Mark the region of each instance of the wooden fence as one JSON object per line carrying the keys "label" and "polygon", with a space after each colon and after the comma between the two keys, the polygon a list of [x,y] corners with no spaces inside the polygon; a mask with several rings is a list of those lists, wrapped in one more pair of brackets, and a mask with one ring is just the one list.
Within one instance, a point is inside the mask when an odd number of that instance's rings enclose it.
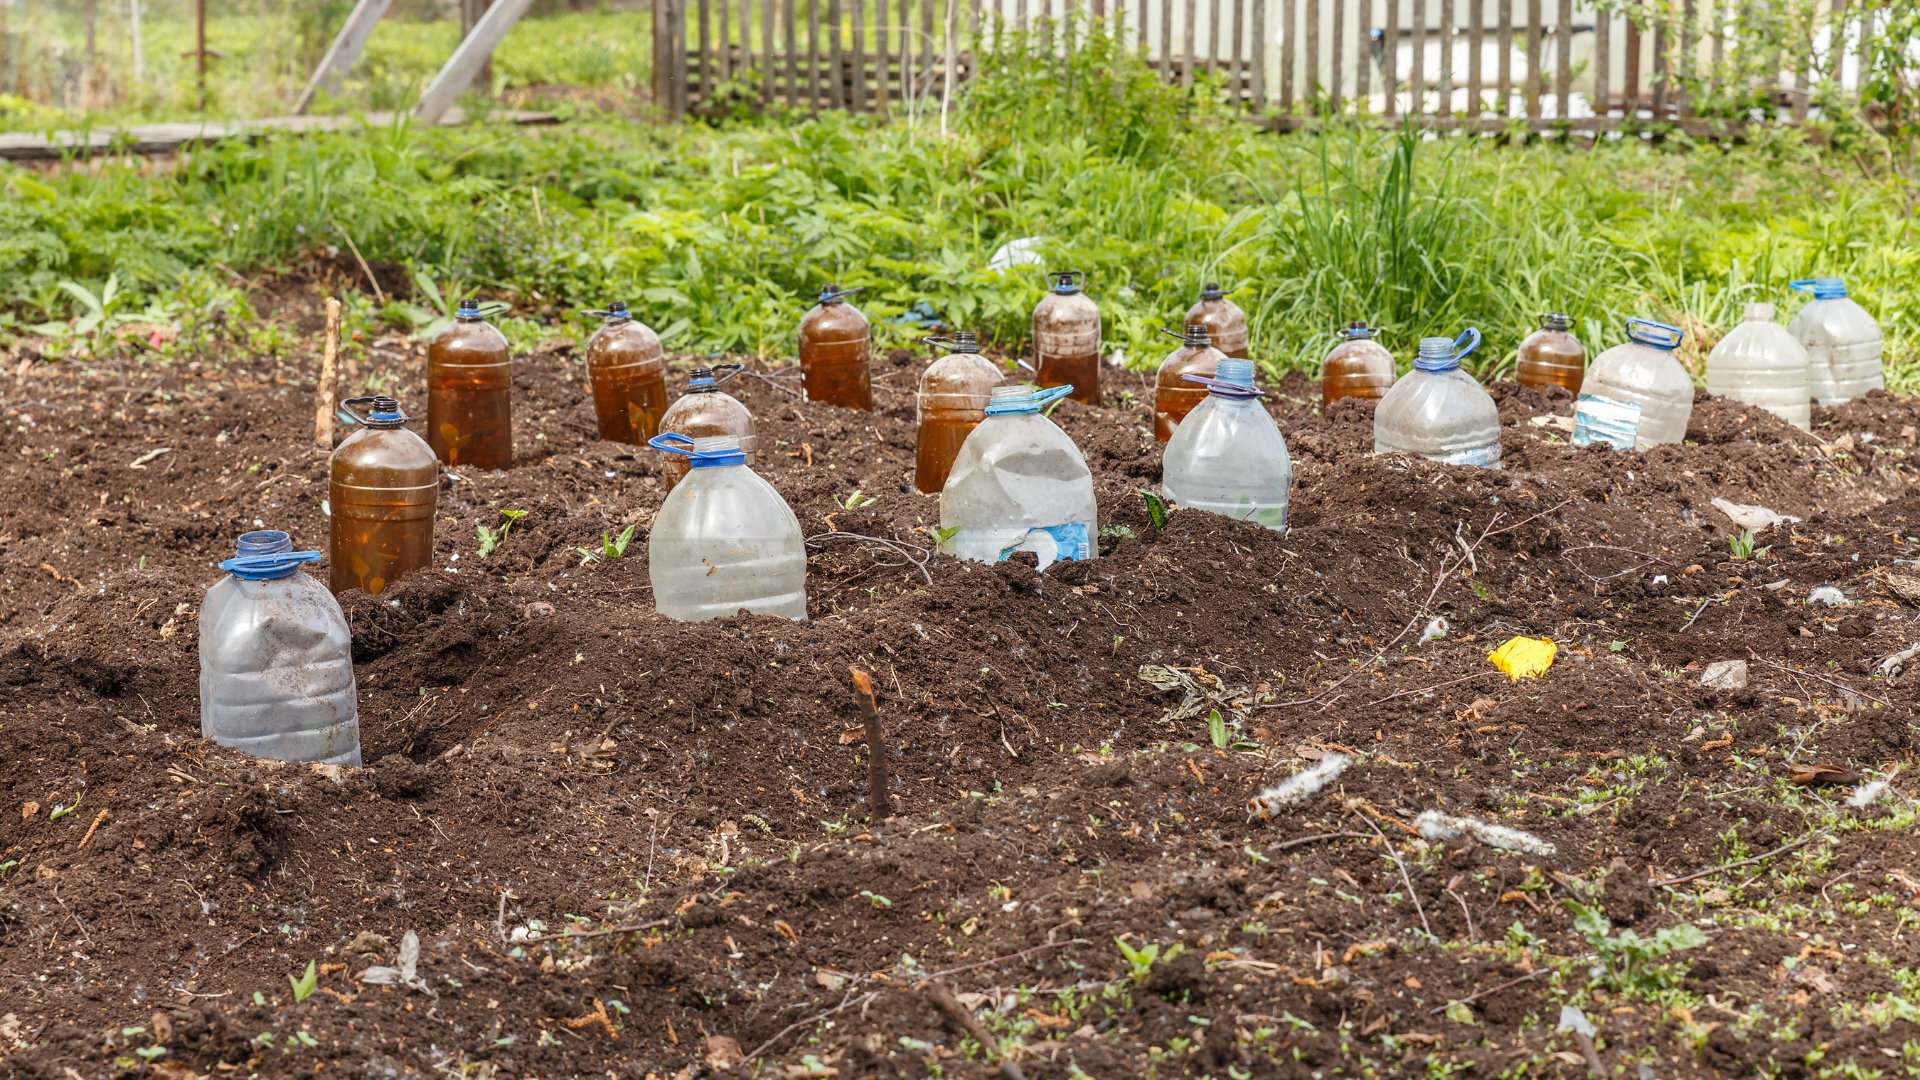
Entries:
{"label": "wooden fence", "polygon": [[[1740,51],[1741,6],[1769,0],[1659,0],[1611,13],[1565,0],[1132,0],[976,0],[655,0],[655,98],[670,116],[768,106],[879,111],[912,106],[943,91],[950,54],[957,82],[971,77],[974,49],[991,49],[1010,32],[1039,30],[1020,39],[1055,51],[1071,50],[1090,20],[1102,20],[1169,81],[1189,85],[1204,73],[1232,98],[1276,127],[1294,127],[1329,114],[1411,117],[1428,126],[1498,130],[1511,124],[1601,132],[1658,120],[1705,132],[1716,125],[1694,117],[1697,97]],[[1825,79],[1850,95],[1860,83],[1877,8],[1823,0],[1799,51],[1772,50],[1738,76],[1772,102],[1776,113],[1756,119],[1803,120],[1812,84]]]}

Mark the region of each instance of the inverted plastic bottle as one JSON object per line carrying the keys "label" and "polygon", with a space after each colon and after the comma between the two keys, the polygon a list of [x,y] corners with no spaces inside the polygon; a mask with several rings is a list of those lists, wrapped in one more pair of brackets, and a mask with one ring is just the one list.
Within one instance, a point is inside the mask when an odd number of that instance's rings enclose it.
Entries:
{"label": "inverted plastic bottle", "polygon": [[[359,421],[361,428],[336,447],[330,462],[328,509],[330,516],[329,573],[332,592],[339,593],[354,588],[376,595],[408,573],[431,568],[440,463],[429,444],[403,426],[408,419],[392,397],[364,397],[342,401],[342,409]],[[369,408],[368,414],[355,411],[361,405]]]}
{"label": "inverted plastic bottle", "polygon": [[[687,392],[668,407],[660,422],[660,430],[677,432],[690,438],[725,436],[736,438],[749,466],[756,460],[758,446],[757,429],[753,416],[744,404],[719,388],[744,370],[744,364],[729,363],[692,369]],[[688,458],[679,454],[668,454],[667,465],[671,479],[676,482],[688,474]]]}
{"label": "inverted plastic bottle", "polygon": [[603,317],[605,322],[586,344],[586,360],[601,439],[641,446],[656,433],[667,402],[661,343],[653,330],[631,317],[624,302],[614,301],[605,312],[589,312]]}
{"label": "inverted plastic bottle", "polygon": [[1039,390],[1027,386],[994,387],[986,418],[967,438],[956,457],[941,498],[941,527],[948,537],[941,546],[947,553],[977,562],[998,563],[1018,551],[1033,551],[1042,570],[1055,561],[1092,559],[1097,553],[1097,505],[1090,470],[1073,439],[1041,413],[1044,407],[1074,392],[1070,385]]}
{"label": "inverted plastic bottle", "polygon": [[1576,320],[1571,316],[1558,313],[1539,315],[1539,328],[1521,342],[1516,363],[1515,380],[1522,385],[1542,389],[1557,384],[1578,395],[1585,377],[1586,361],[1584,347],[1570,332]]}
{"label": "inverted plastic bottle", "polygon": [[1100,372],[1101,318],[1097,305],[1083,293],[1085,274],[1079,271],[1049,273],[1050,293],[1037,304],[1033,314],[1034,364],[1035,382],[1041,387],[1071,386],[1073,399],[1096,406],[1101,402]]}
{"label": "inverted plastic bottle", "polygon": [[863,290],[859,288],[843,290],[836,284],[826,285],[817,304],[804,315],[798,328],[798,353],[807,401],[866,411],[873,409],[870,377],[871,329],[867,317],[843,298]]}
{"label": "inverted plastic bottle", "polygon": [[1499,410],[1484,388],[1460,367],[1461,361],[1479,346],[1482,335],[1472,327],[1455,339],[1435,337],[1421,339],[1412,370],[1398,380],[1380,401],[1374,413],[1375,453],[1394,451],[1417,455],[1449,464],[1500,468]]}
{"label": "inverted plastic bottle", "polygon": [[1212,346],[1228,357],[1245,358],[1249,355],[1250,336],[1246,315],[1240,307],[1227,297],[1217,283],[1206,283],[1200,298],[1187,312],[1184,322],[1185,326],[1200,325],[1207,329]]}
{"label": "inverted plastic bottle", "polygon": [[703,621],[737,614],[741,610],[799,620],[806,619],[806,552],[799,522],[779,492],[745,464],[745,456],[734,436],[711,436],[694,439],[669,431],[649,440],[652,448],[689,459],[689,476],[672,489],[654,520],[649,538],[649,572],[657,612],[681,621]]}
{"label": "inverted plastic bottle", "polygon": [[947,350],[949,354],[932,363],[920,377],[916,402],[917,434],[915,488],[925,494],[938,494],[944,487],[952,462],[971,431],[983,421],[993,388],[1002,383],[1001,369],[981,355],[975,334],[962,331],[950,338],[929,338],[926,342]]}
{"label": "inverted plastic bottle", "polygon": [[1215,375],[1219,362],[1226,358],[1222,351],[1214,347],[1207,327],[1189,321],[1182,338],[1182,344],[1164,359],[1157,372],[1154,405],[1154,437],[1161,442],[1168,441],[1182,420],[1209,395],[1207,388],[1187,380],[1185,376],[1191,374],[1210,378]]}
{"label": "inverted plastic bottle", "polygon": [[1876,321],[1856,302],[1849,298],[1843,279],[1832,277],[1793,281],[1791,288],[1812,293],[1815,299],[1802,308],[1786,328],[1807,350],[1810,366],[1810,390],[1813,398],[1824,406],[1838,405],[1875,389],[1884,389],[1881,331]]}
{"label": "inverted plastic bottle", "polygon": [[1216,378],[1190,374],[1186,378],[1208,390],[1207,396],[1175,430],[1164,453],[1162,491],[1168,501],[1178,507],[1206,511],[1284,531],[1293,471],[1285,439],[1261,401],[1265,393],[1254,388],[1252,361],[1227,357],[1220,361]]}
{"label": "inverted plastic bottle", "polygon": [[319,560],[319,551],[292,551],[288,533],[270,529],[240,535],[236,557],[219,565],[230,574],[208,589],[198,614],[202,734],[206,739],[256,756],[291,762],[317,762],[356,767],[361,764],[350,628],[336,599],[319,580],[300,571],[300,564]]}
{"label": "inverted plastic bottle", "polygon": [[507,469],[511,464],[511,366],[508,342],[498,329],[486,322],[477,300],[461,300],[454,321],[431,341],[428,352],[428,392],[427,441],[445,464],[490,470]]}
{"label": "inverted plastic bottle", "polygon": [[1626,319],[1627,342],[1602,352],[1589,367],[1581,393],[1640,403],[1636,446],[1682,443],[1691,414],[1694,392],[1693,380],[1672,353],[1683,341],[1684,332],[1679,328],[1639,318]]}
{"label": "inverted plastic bottle", "polygon": [[1324,358],[1322,373],[1323,407],[1343,398],[1352,397],[1378,400],[1395,384],[1396,366],[1392,355],[1374,339],[1377,329],[1368,327],[1364,321],[1356,321],[1340,332],[1342,339]]}
{"label": "inverted plastic bottle", "polygon": [[1788,330],[1774,321],[1775,309],[1772,303],[1746,303],[1743,320],[1715,345],[1707,358],[1704,383],[1709,392],[1760,407],[1803,430],[1810,429],[1809,357],[1806,351]]}

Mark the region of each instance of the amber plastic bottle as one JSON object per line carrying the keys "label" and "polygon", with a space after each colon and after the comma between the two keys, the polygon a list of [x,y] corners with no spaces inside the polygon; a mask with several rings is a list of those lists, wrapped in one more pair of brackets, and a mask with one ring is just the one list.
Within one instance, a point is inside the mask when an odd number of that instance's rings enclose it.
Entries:
{"label": "amber plastic bottle", "polygon": [[[362,397],[341,402],[343,407],[360,419],[363,426],[337,446],[331,457],[329,491],[330,535],[329,565],[331,590],[338,594],[354,587],[375,595],[408,573],[431,568],[439,472],[438,457],[425,441],[403,426],[407,418],[392,397]],[[355,411],[354,406],[371,406],[367,415]]]}
{"label": "amber plastic bottle", "polygon": [[916,489],[925,494],[941,493],[956,455],[970,432],[984,420],[992,389],[1002,383],[1002,371],[982,355],[973,332],[957,332],[952,339],[928,338],[928,343],[949,350],[949,354],[930,365],[921,376],[916,404],[917,418]]}
{"label": "amber plastic bottle", "polygon": [[[1199,324],[1207,329],[1213,347],[1228,357],[1245,359],[1249,356],[1249,329],[1244,311],[1226,296],[1217,283],[1208,283],[1204,287],[1199,301],[1190,308],[1186,315],[1185,326]],[[1200,389],[1200,398],[1206,397],[1206,390]]]}
{"label": "amber plastic bottle", "polygon": [[600,438],[640,446],[659,431],[658,424],[668,405],[660,340],[653,330],[630,317],[625,302],[614,301],[602,314],[606,323],[587,341],[586,361],[596,409]]}
{"label": "amber plastic bottle", "polygon": [[804,315],[798,329],[798,351],[807,401],[866,411],[873,409],[870,378],[871,328],[866,316],[842,298],[862,289],[842,290],[838,284],[829,284],[823,291],[817,304]]}
{"label": "amber plastic bottle", "polygon": [[1391,354],[1373,339],[1376,330],[1361,322],[1354,322],[1341,332],[1343,340],[1328,353],[1322,365],[1323,407],[1341,398],[1352,397],[1379,399],[1392,387],[1396,379],[1395,363]]}
{"label": "amber plastic bottle", "polygon": [[1204,325],[1189,323],[1185,328],[1182,344],[1164,359],[1158,370],[1154,402],[1154,434],[1157,441],[1166,442],[1171,438],[1175,429],[1191,410],[1207,398],[1210,391],[1207,387],[1183,380],[1182,375],[1191,374],[1212,378],[1216,376],[1219,362],[1225,355],[1211,344],[1209,331]]}
{"label": "amber plastic bottle", "polygon": [[498,329],[486,322],[476,300],[462,300],[454,322],[433,339],[428,349],[428,383],[427,440],[441,461],[450,466],[484,469],[506,469],[512,464],[511,371],[508,342]]}
{"label": "amber plastic bottle", "polygon": [[1035,381],[1040,387],[1073,386],[1072,399],[1097,406],[1101,401],[1100,376],[1101,318],[1097,306],[1083,292],[1085,274],[1079,271],[1049,273],[1050,293],[1037,304],[1033,316],[1034,363]]}
{"label": "amber plastic bottle", "polygon": [[1515,378],[1522,385],[1539,388],[1555,385],[1562,386],[1577,395],[1584,381],[1586,365],[1586,356],[1582,344],[1569,332],[1576,320],[1571,316],[1555,313],[1539,316],[1540,328],[1523,340],[1518,351]]}
{"label": "amber plastic bottle", "polygon": [[[675,433],[692,438],[721,435],[738,437],[749,468],[755,463],[758,445],[757,430],[753,417],[745,405],[718,387],[744,371],[744,364],[730,363],[693,369],[687,392],[668,407],[660,422],[659,433]],[[689,458],[676,454],[664,454],[669,475],[675,483],[690,471]]]}

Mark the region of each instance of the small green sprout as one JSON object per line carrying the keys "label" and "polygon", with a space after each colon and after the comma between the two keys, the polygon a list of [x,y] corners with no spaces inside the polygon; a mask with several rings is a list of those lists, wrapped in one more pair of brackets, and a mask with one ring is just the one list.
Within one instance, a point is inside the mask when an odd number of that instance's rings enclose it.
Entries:
{"label": "small green sprout", "polygon": [[833,500],[837,506],[843,510],[853,510],[865,505],[870,505],[876,501],[875,497],[865,495],[862,490],[857,488],[843,499],[838,495],[833,496]]}
{"label": "small green sprout", "polygon": [[868,890],[863,890],[857,895],[868,900],[872,908],[879,909],[892,907],[892,901],[886,897]]}
{"label": "small green sprout", "polygon": [[1164,529],[1169,517],[1170,511],[1168,505],[1162,497],[1147,489],[1138,489],[1138,493],[1142,496],[1151,525],[1156,530]]}
{"label": "small green sprout", "polygon": [[486,526],[476,526],[479,542],[478,556],[483,557],[490,555],[506,538],[512,526],[528,515],[528,510],[504,509],[500,511],[504,519],[497,531]]}
{"label": "small green sprout", "polygon": [[1208,728],[1210,741],[1217,749],[1226,749],[1230,743],[1230,735],[1222,715],[1218,709],[1213,709],[1210,714],[1208,720]]}
{"label": "small green sprout", "polygon": [[616,539],[603,531],[603,544],[598,552],[585,547],[574,548],[583,556],[582,566],[596,558],[615,560],[623,557],[635,532],[636,525],[629,525]]}

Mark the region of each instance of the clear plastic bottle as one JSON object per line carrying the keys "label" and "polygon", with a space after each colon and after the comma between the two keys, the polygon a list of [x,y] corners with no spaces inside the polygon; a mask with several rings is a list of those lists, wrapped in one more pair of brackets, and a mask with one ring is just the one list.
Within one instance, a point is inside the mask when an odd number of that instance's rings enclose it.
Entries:
{"label": "clear plastic bottle", "polygon": [[1040,387],[1073,386],[1071,397],[1086,404],[1099,405],[1101,400],[1100,374],[1101,318],[1097,305],[1083,293],[1085,274],[1079,271],[1049,273],[1050,290],[1033,312],[1034,380]]}
{"label": "clear plastic bottle", "polygon": [[1803,430],[1810,429],[1810,364],[1807,352],[1791,333],[1774,321],[1775,307],[1770,303],[1746,303],[1743,320],[1715,345],[1707,358],[1704,383],[1709,392],[1760,407]]}
{"label": "clear plastic bottle", "polygon": [[1626,319],[1627,342],[1602,352],[1589,367],[1581,393],[1641,404],[1636,437],[1636,446],[1682,443],[1691,414],[1694,392],[1692,379],[1673,354],[1684,338],[1682,329],[1639,318]]}
{"label": "clear plastic bottle", "polygon": [[1383,397],[1395,382],[1396,366],[1392,355],[1374,340],[1377,329],[1368,327],[1364,321],[1356,321],[1340,332],[1343,339],[1324,357],[1322,375],[1323,408],[1342,398],[1353,397],[1376,400]]}
{"label": "clear plastic bottle", "polygon": [[1539,328],[1523,340],[1518,350],[1514,380],[1522,385],[1541,389],[1556,385],[1564,387],[1576,395],[1580,392],[1586,369],[1584,346],[1569,332],[1576,322],[1572,316],[1558,313],[1539,315]]}
{"label": "clear plastic bottle", "polygon": [[230,573],[207,591],[198,614],[202,734],[206,739],[256,756],[292,762],[320,762],[355,767],[361,765],[350,627],[336,599],[319,580],[300,571],[299,564],[320,560],[319,551],[292,551],[289,534],[275,530],[249,532],[238,537],[236,557],[219,564]]}
{"label": "clear plastic bottle", "polygon": [[624,302],[614,301],[605,312],[590,312],[605,317],[605,324],[587,341],[586,360],[601,439],[641,446],[657,432],[660,420],[667,407],[664,367],[660,340],[652,329],[632,318]]}
{"label": "clear plastic bottle", "polygon": [[1843,279],[1833,277],[1791,281],[1791,288],[1812,293],[1815,298],[1797,313],[1786,329],[1804,346],[1810,361],[1810,395],[1824,406],[1836,406],[1875,389],[1884,389],[1881,331],[1875,319],[1849,297]]}
{"label": "clear plastic bottle", "polygon": [[917,434],[915,488],[925,494],[936,494],[943,490],[952,462],[970,432],[983,421],[993,388],[1002,382],[1002,372],[993,362],[982,356],[974,333],[958,331],[952,339],[928,338],[927,343],[949,350],[949,354],[931,364],[920,377],[916,406]]}
{"label": "clear plastic bottle", "polygon": [[[724,435],[736,438],[749,466],[756,460],[758,446],[757,429],[753,416],[744,404],[718,388],[744,371],[744,364],[727,363],[692,369],[687,392],[668,407],[660,422],[660,429],[693,438]],[[668,454],[667,461],[670,478],[676,483],[687,474],[689,467],[685,455]]]}
{"label": "clear plastic bottle", "polygon": [[1169,502],[1179,507],[1206,511],[1284,531],[1293,470],[1284,436],[1260,400],[1265,394],[1253,388],[1254,368],[1250,359],[1222,358],[1215,378],[1189,374],[1187,380],[1205,387],[1209,394],[1175,430],[1164,453],[1162,491]]}
{"label": "clear plastic bottle", "polygon": [[1484,388],[1459,365],[1482,342],[1479,330],[1470,328],[1455,339],[1435,337],[1421,339],[1412,370],[1398,380],[1380,401],[1374,413],[1375,453],[1402,451],[1449,464],[1499,468],[1501,452],[1498,408]]}
{"label": "clear plastic bottle", "polygon": [[512,464],[511,366],[508,342],[498,329],[487,323],[477,300],[461,300],[455,321],[432,340],[428,352],[428,443],[445,464],[490,470],[506,469]]}
{"label": "clear plastic bottle", "polygon": [[1200,298],[1187,312],[1184,322],[1186,326],[1200,325],[1207,329],[1212,346],[1228,357],[1245,358],[1249,355],[1250,337],[1247,319],[1243,310],[1227,297],[1217,283],[1206,283]]}
{"label": "clear plastic bottle", "polygon": [[873,409],[870,375],[871,327],[865,315],[843,299],[862,289],[842,290],[838,284],[828,284],[822,292],[818,304],[804,315],[798,328],[798,353],[807,401],[866,411]]}
{"label": "clear plastic bottle", "polygon": [[662,615],[684,621],[703,621],[737,614],[741,610],[799,620],[806,620],[806,554],[800,524],[781,494],[748,467],[737,439],[730,436],[689,437],[669,431],[649,440],[652,448],[689,459],[689,476],[672,489],[654,520],[649,537],[649,571],[656,609]]}
{"label": "clear plastic bottle", "polygon": [[1057,560],[1085,560],[1097,555],[1097,505],[1090,471],[1079,448],[1064,431],[1041,413],[1043,407],[1073,393],[1073,386],[1036,390],[1030,386],[1004,385],[994,388],[986,419],[969,435],[955,459],[941,499],[942,533],[952,530],[941,549],[960,558],[989,563],[1002,561],[1016,551],[1035,551],[1042,569]]}
{"label": "clear plastic bottle", "polygon": [[1219,362],[1226,358],[1222,351],[1213,347],[1208,327],[1190,322],[1185,328],[1182,344],[1167,356],[1158,369],[1154,402],[1154,437],[1161,442],[1168,441],[1182,420],[1209,395],[1206,386],[1193,384],[1184,377],[1190,374],[1209,377],[1214,376]]}
{"label": "clear plastic bottle", "polygon": [[[342,409],[358,419],[362,428],[344,440],[331,455],[328,510],[330,517],[329,572],[332,592],[339,593],[354,588],[376,595],[404,575],[431,567],[440,463],[429,444],[403,426],[408,418],[391,397],[363,397],[342,401]],[[368,415],[354,412],[356,406],[370,406]]]}

